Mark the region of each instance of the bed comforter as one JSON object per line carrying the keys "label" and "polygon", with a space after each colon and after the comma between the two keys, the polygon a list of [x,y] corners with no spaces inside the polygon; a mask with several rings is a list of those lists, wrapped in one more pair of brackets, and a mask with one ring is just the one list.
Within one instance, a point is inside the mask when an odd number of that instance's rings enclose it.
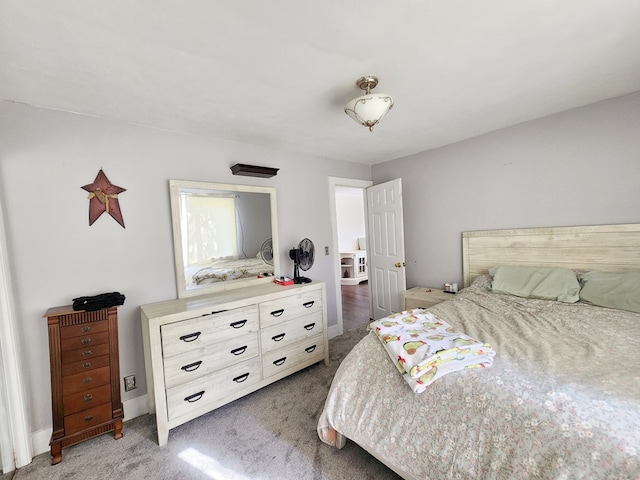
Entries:
{"label": "bed comforter", "polygon": [[527,299],[491,293],[487,288],[487,280],[482,278],[450,300],[431,308],[432,312],[457,329],[492,346],[496,353],[492,368],[456,371],[437,380],[422,393],[414,393],[403,379],[374,333],[370,333],[358,343],[341,364],[335,376],[318,424],[318,434],[325,443],[336,445],[336,431],[356,442],[403,477],[410,479],[640,479],[640,314],[586,305]]}
{"label": "bed comforter", "polygon": [[242,278],[254,278],[265,272],[273,272],[273,268],[260,258],[244,258],[233,260],[216,260],[206,265],[194,266],[187,268],[185,272],[185,277],[187,286],[208,284],[217,282]]}

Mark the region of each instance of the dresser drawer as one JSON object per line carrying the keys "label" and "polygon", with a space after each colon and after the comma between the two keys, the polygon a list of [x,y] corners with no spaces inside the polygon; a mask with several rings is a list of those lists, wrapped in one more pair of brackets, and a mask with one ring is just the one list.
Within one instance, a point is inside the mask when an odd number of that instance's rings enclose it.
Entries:
{"label": "dresser drawer", "polygon": [[261,329],[261,340],[262,352],[265,353],[285,346],[300,340],[314,336],[323,331],[322,311],[307,315],[285,322]]}
{"label": "dresser drawer", "polygon": [[280,299],[264,302],[259,305],[261,326],[262,328],[287,321],[293,318],[317,312],[321,312],[322,308],[322,293],[319,289],[311,291],[285,297]]}
{"label": "dresser drawer", "polygon": [[296,343],[284,348],[278,349],[268,353],[263,356],[263,377],[266,378],[292,368],[298,367],[301,365],[308,365],[324,359],[324,336],[320,334],[308,339]]}
{"label": "dresser drawer", "polygon": [[108,366],[110,361],[110,355],[102,355],[102,356],[80,360],[80,361],[72,363],[66,363],[62,364],[62,376],[68,376],[76,373],[85,372],[98,368]]}
{"label": "dresser drawer", "polygon": [[196,410],[206,409],[208,405],[213,404],[222,398],[249,387],[261,381],[261,370],[259,357],[226,368],[207,376],[199,378],[187,383],[167,390],[167,399],[168,417],[170,421],[182,415],[188,414]]}
{"label": "dresser drawer", "polygon": [[108,332],[109,327],[108,320],[104,320],[60,327],[60,338],[64,340],[65,339],[81,336],[85,336],[103,332]]}
{"label": "dresser drawer", "polygon": [[169,357],[164,359],[165,387],[170,388],[209,374],[229,366],[258,356],[259,352],[257,331],[228,340]]}
{"label": "dresser drawer", "polygon": [[109,354],[109,343],[104,343],[104,344],[85,347],[73,350],[66,350],[61,353],[61,360],[62,364],[73,363]]}
{"label": "dresser drawer", "polygon": [[240,335],[258,330],[258,311],[255,305],[226,311],[166,325],[161,327],[163,357],[168,357],[226,340]]}
{"label": "dresser drawer", "polygon": [[87,372],[83,372],[63,377],[62,383],[63,395],[64,396],[92,389],[110,383],[110,367],[108,366],[92,370]]}
{"label": "dresser drawer", "polygon": [[110,383],[93,389],[68,395],[63,398],[63,405],[64,413],[67,415],[73,414],[93,407],[111,401],[111,388]]}
{"label": "dresser drawer", "polygon": [[105,403],[83,411],[70,415],[64,417],[64,423],[65,435],[68,436],[81,431],[110,421],[112,417],[111,403]]}
{"label": "dresser drawer", "polygon": [[98,333],[92,333],[85,335],[63,339],[61,341],[61,349],[63,352],[69,350],[75,350],[75,349],[92,347],[97,345],[108,344],[109,340],[109,332],[100,332]]}

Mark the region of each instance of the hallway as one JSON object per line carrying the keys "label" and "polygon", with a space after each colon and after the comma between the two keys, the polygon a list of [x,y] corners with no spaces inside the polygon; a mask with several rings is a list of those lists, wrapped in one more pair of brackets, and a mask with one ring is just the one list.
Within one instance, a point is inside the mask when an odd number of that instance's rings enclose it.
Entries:
{"label": "hallway", "polygon": [[354,329],[361,325],[369,323],[370,319],[369,300],[369,287],[367,282],[356,285],[341,285],[343,317],[343,331],[349,331]]}

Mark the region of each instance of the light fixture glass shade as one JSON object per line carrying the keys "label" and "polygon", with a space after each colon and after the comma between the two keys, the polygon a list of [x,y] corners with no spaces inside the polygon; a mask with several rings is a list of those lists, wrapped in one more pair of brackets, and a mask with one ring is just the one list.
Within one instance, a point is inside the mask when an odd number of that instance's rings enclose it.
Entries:
{"label": "light fixture glass shade", "polygon": [[374,126],[381,120],[394,105],[392,97],[383,93],[372,93],[371,89],[377,85],[378,81],[377,77],[373,76],[366,76],[360,78],[356,83],[361,89],[366,90],[366,94],[356,98],[347,103],[345,107],[345,111],[353,120],[362,125],[368,127],[371,132]]}
{"label": "light fixture glass shade", "polygon": [[373,127],[382,119],[393,106],[393,100],[391,96],[381,93],[370,93],[372,94],[362,96],[352,100],[345,105],[345,112],[355,121],[367,127],[372,131]]}

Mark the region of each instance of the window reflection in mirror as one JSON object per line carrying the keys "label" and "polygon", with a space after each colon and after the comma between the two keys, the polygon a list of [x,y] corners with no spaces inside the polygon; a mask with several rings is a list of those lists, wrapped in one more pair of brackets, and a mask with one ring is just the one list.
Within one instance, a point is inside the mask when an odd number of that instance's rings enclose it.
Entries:
{"label": "window reflection in mirror", "polygon": [[277,269],[277,257],[274,252],[277,247],[275,212],[275,188],[203,183],[171,180],[170,184],[176,261],[176,276],[179,298],[246,285],[263,281],[270,281]]}

